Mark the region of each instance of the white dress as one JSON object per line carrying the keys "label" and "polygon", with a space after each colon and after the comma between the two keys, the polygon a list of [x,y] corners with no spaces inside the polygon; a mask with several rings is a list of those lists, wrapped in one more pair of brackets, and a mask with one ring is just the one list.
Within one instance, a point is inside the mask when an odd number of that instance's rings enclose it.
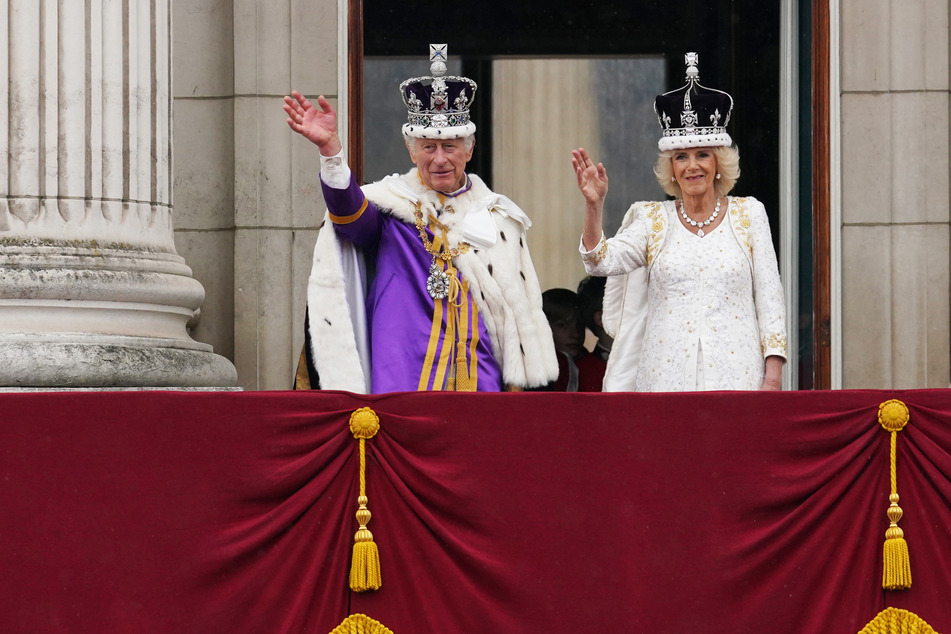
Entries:
{"label": "white dress", "polygon": [[[648,267],[646,322],[636,372],[631,372],[624,358],[612,359],[607,374],[630,373],[634,384],[629,388],[640,391],[757,390],[763,381],[766,355],[786,356],[786,335],[782,288],[764,206],[753,198],[728,198],[728,214],[717,228],[700,237],[683,227],[674,204],[638,203],[631,208],[625,225],[613,239],[605,240],[590,251],[581,250],[588,274],[605,276],[624,275],[640,267]],[[616,336],[623,341],[628,330],[636,327],[634,318],[621,317]],[[623,310],[629,316],[636,305]],[[606,374],[605,385],[613,380]]]}

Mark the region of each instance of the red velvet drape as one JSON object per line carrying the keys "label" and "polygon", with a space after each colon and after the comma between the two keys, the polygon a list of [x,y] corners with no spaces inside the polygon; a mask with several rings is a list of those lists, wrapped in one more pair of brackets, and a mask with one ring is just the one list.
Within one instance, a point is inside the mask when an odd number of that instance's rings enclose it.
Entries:
{"label": "red velvet drape", "polygon": [[[419,632],[856,632],[888,605],[912,610],[939,631],[951,632],[951,393],[945,390],[774,393],[608,394],[402,394],[365,397],[342,393],[42,393],[0,394],[0,632],[329,632],[349,614],[364,613],[400,634]],[[888,434],[876,424],[878,405],[894,397],[908,404],[912,422],[898,437],[898,488],[915,583],[909,591],[884,592],[880,585],[888,490]],[[383,587],[375,593],[350,593],[347,584],[357,505],[357,444],[346,426],[351,412],[365,405],[377,411],[382,431],[368,443],[367,484],[372,531],[382,559]]]}

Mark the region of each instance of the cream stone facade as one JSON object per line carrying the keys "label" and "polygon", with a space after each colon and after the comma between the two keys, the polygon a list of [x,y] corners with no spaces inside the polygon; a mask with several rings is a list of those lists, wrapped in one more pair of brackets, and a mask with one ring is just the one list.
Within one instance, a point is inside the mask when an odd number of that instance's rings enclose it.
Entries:
{"label": "cream stone facade", "polygon": [[[308,95],[325,94],[340,110],[346,128],[347,0],[171,0],[172,175],[174,247],[205,291],[199,317],[191,323],[190,336],[234,362],[240,387],[251,390],[289,390],[302,344],[306,283],[322,211],[316,150],[288,131],[281,109],[281,97],[293,88]],[[948,387],[951,352],[951,286],[949,120],[949,2],[936,0],[830,0],[831,188],[832,387],[855,388]],[[107,6],[107,0],[88,0],[90,5]]]}
{"label": "cream stone facade", "polygon": [[949,374],[949,3],[934,0],[890,1],[842,0],[839,16],[840,45],[838,51],[840,100],[838,123],[841,151],[838,167],[841,209],[840,222],[832,229],[841,236],[841,291],[833,299],[841,309],[841,386],[848,388],[948,387]]}

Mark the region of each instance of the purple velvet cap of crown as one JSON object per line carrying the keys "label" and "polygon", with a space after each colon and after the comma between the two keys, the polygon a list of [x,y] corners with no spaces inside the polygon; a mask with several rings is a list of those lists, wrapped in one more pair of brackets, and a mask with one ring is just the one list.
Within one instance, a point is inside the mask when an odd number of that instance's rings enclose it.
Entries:
{"label": "purple velvet cap of crown", "polygon": [[420,138],[458,138],[468,136],[475,132],[475,126],[470,120],[469,112],[478,84],[469,78],[457,76],[446,76],[446,45],[430,45],[432,75],[407,79],[400,84],[401,97],[407,109],[407,123],[402,126],[403,135]]}
{"label": "purple velvet cap of crown", "polygon": [[733,98],[727,93],[699,85],[699,72],[696,65],[698,60],[696,53],[689,53],[684,57],[687,64],[687,84],[676,90],[665,93],[656,97],[653,106],[663,133],[657,145],[661,151],[697,147],[732,146],[732,140],[726,129],[733,109]]}

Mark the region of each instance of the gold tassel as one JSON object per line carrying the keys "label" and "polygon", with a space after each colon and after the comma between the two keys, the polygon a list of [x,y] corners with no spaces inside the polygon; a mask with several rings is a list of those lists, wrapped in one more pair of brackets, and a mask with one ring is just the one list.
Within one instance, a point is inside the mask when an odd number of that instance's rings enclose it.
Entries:
{"label": "gold tassel", "polygon": [[367,526],[372,516],[367,507],[366,484],[366,464],[365,441],[376,435],[380,427],[378,415],[367,406],[352,412],[349,425],[351,433],[359,440],[359,471],[360,489],[356,517],[359,527],[356,533],[349,581],[351,590],[358,592],[380,589],[381,585],[380,559],[378,549]]}
{"label": "gold tassel", "polygon": [[887,590],[901,590],[910,588],[912,584],[908,547],[902,529],[897,526],[904,512],[898,504],[899,498],[897,491],[897,433],[905,427],[909,420],[909,412],[907,406],[899,400],[891,400],[881,403],[879,410],[878,419],[883,428],[890,433],[890,472],[891,492],[889,498],[890,504],[886,513],[890,523],[885,535],[883,550],[883,588]]}
{"label": "gold tassel", "polygon": [[901,590],[910,588],[912,584],[908,546],[903,534],[903,530],[896,525],[901,518],[903,511],[898,505],[899,495],[893,492],[889,497],[890,505],[887,511],[887,515],[890,521],[890,526],[886,531],[883,549],[883,588],[887,590]]}
{"label": "gold tassel", "polygon": [[935,630],[926,622],[914,613],[903,609],[888,607],[879,614],[857,634],[936,634]]}
{"label": "gold tassel", "polygon": [[355,614],[349,616],[338,626],[330,634],[394,634],[392,631],[381,623],[363,614]]}

